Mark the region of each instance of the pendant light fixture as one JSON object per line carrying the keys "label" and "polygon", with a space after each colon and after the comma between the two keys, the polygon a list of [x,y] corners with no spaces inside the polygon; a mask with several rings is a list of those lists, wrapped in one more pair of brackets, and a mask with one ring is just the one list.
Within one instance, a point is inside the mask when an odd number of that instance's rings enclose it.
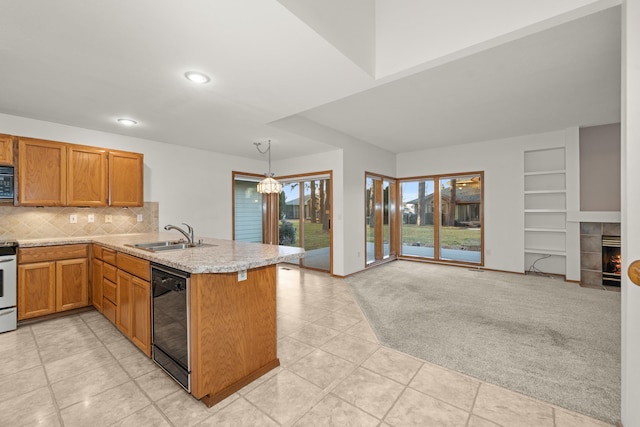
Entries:
{"label": "pendant light fixture", "polygon": [[274,175],[271,171],[270,141],[269,139],[267,150],[263,151],[260,148],[261,143],[255,142],[253,143],[256,147],[258,151],[262,154],[268,153],[268,173],[265,173],[265,178],[257,184],[257,192],[265,194],[280,193],[282,190],[282,184],[273,178]]}

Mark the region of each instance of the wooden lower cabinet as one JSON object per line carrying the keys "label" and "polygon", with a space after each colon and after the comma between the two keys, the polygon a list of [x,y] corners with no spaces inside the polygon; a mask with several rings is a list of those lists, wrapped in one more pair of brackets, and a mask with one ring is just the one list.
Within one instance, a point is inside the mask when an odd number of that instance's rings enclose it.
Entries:
{"label": "wooden lower cabinet", "polygon": [[109,320],[113,323],[117,322],[116,321],[116,316],[117,308],[115,304],[109,300],[105,298],[103,301],[103,315]]}
{"label": "wooden lower cabinet", "polygon": [[151,289],[150,282],[128,273],[125,271],[118,269],[117,276],[117,294],[116,325],[120,331],[124,334],[147,355],[151,356],[151,313],[150,309],[151,297]]}
{"label": "wooden lower cabinet", "polygon": [[56,275],[55,262],[43,262],[30,264],[19,265],[18,270],[18,319],[22,320],[54,313],[56,308],[55,285]]}
{"label": "wooden lower cabinet", "polygon": [[146,354],[151,357],[151,287],[150,282],[142,280],[134,276],[131,285],[131,304],[132,310],[130,336],[132,341]]}
{"label": "wooden lower cabinet", "polygon": [[117,275],[117,304],[116,325],[123,334],[130,336],[131,331],[132,303],[131,292],[132,294],[132,284],[133,276],[121,270],[118,270]]}
{"label": "wooden lower cabinet", "polygon": [[94,244],[92,250],[93,255],[92,264],[92,288],[94,293],[92,299],[94,306],[98,309],[127,337],[149,357],[151,357],[151,302],[150,265],[148,261]]}
{"label": "wooden lower cabinet", "polygon": [[86,258],[80,259],[65,260],[56,262],[56,312],[64,311],[86,306],[88,305],[88,262]]}
{"label": "wooden lower cabinet", "polygon": [[18,320],[27,319],[86,306],[89,304],[88,289],[88,274],[87,245],[67,245],[63,246],[39,247],[19,249],[18,254]]}
{"label": "wooden lower cabinet", "polygon": [[99,312],[103,312],[103,261],[96,258],[92,258],[91,265],[91,300],[92,304]]}

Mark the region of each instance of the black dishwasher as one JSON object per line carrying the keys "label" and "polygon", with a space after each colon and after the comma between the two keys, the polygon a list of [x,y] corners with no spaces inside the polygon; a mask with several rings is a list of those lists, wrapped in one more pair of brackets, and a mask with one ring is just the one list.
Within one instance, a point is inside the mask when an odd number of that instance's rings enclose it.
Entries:
{"label": "black dishwasher", "polygon": [[189,302],[189,273],[158,264],[151,263],[152,289],[152,356],[154,361],[188,391],[190,391],[189,324],[188,308]]}

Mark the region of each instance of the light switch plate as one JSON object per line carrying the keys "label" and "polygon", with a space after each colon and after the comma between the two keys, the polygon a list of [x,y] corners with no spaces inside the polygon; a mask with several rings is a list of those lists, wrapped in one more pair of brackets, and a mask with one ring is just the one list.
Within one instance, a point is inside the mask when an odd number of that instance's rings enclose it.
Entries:
{"label": "light switch plate", "polygon": [[137,214],[137,222],[143,222],[143,214]]}
{"label": "light switch plate", "polygon": [[95,221],[95,215],[93,214],[88,214],[88,223],[94,223]]}
{"label": "light switch plate", "polygon": [[73,224],[77,223],[77,214],[71,214],[69,218],[69,222]]}
{"label": "light switch plate", "polygon": [[238,281],[243,281],[247,280],[247,271],[245,270],[240,270],[242,271],[238,271]]}
{"label": "light switch plate", "polygon": [[105,223],[112,223],[112,215],[105,215]]}

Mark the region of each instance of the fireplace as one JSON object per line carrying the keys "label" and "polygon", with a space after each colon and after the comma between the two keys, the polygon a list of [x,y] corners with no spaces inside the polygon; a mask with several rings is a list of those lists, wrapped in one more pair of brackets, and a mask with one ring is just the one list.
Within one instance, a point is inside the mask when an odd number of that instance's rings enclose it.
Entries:
{"label": "fireplace", "polygon": [[621,276],[619,265],[621,228],[620,223],[580,222],[580,250],[581,286],[586,287],[620,291]]}
{"label": "fireplace", "polygon": [[602,235],[602,265],[603,285],[616,286],[620,286],[621,280],[621,243],[620,236],[614,236]]}

